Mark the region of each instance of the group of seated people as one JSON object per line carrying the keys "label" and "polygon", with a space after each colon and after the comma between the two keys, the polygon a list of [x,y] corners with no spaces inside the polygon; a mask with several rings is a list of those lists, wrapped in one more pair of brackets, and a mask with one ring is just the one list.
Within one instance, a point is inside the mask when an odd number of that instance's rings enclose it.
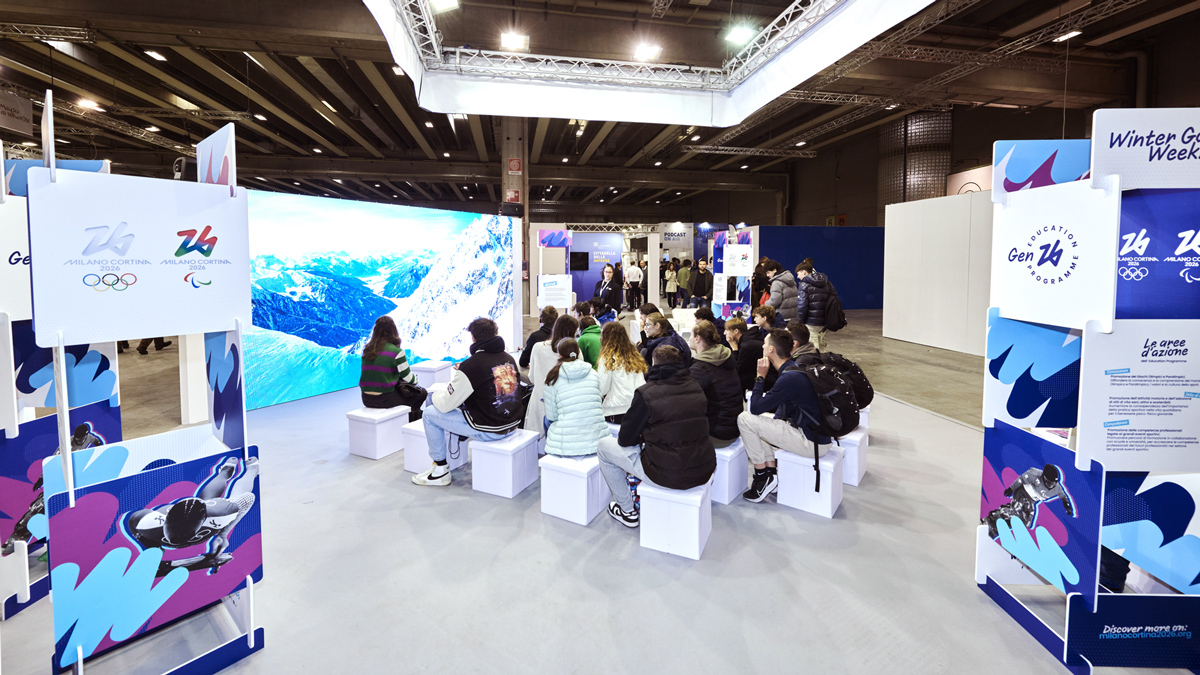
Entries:
{"label": "group of seated people", "polygon": [[[816,353],[804,324],[794,321],[785,329],[770,326],[775,318],[770,306],[755,309],[753,329],[736,317],[721,326],[706,307],[698,311],[690,339],[684,340],[652,303],[636,310],[642,330],[636,345],[625,326],[611,321],[601,327],[590,314],[559,316],[555,308],[546,308],[520,357],[520,367],[528,366],[533,389],[527,406],[522,402],[517,363],[506,351],[494,321],[479,317],[467,327],[472,339],[469,358],[455,366],[449,384],[434,387],[422,411],[432,468],[412,478],[417,485],[446,486],[452,483],[446,458],[453,437],[495,441],[521,427],[545,436],[545,451],[551,455],[577,457],[595,455],[614,499],[607,510],[613,518],[631,528],[640,524],[635,485],[647,479],[665,488],[685,490],[707,483],[716,469],[715,450],[742,438],[754,470],[754,480],[742,497],[759,503],[778,487],[774,456],[778,448],[806,454],[815,444],[819,455],[827,453],[831,439],[817,435],[810,427],[821,414],[814,390],[801,368]],[[382,316],[363,356],[362,397],[368,407],[389,407],[367,397],[385,397],[394,406],[402,403],[386,389],[411,377],[390,318]],[[620,425],[615,438],[608,424]],[[753,392],[746,411],[745,391]]]}

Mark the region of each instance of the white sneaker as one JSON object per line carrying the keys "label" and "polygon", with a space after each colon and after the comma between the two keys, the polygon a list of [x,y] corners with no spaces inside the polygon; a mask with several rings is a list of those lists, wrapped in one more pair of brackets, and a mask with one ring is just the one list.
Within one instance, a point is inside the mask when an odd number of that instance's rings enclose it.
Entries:
{"label": "white sneaker", "polygon": [[[412,477],[412,482],[417,485],[436,486],[449,486],[451,483],[451,477],[448,469],[434,465],[430,470]],[[438,468],[445,469],[444,473],[435,477],[431,475]]]}

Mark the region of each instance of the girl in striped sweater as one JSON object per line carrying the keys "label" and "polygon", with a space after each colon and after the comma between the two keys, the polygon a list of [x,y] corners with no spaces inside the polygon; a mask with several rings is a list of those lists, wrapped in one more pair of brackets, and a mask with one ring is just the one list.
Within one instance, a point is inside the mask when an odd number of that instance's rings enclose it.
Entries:
{"label": "girl in striped sweater", "polygon": [[376,320],[372,334],[363,352],[360,381],[363,405],[368,408],[389,408],[405,405],[411,406],[410,421],[420,419],[424,396],[419,400],[411,400],[401,394],[397,387],[402,383],[417,385],[417,377],[411,372],[403,350],[397,328],[391,317],[385,315]]}

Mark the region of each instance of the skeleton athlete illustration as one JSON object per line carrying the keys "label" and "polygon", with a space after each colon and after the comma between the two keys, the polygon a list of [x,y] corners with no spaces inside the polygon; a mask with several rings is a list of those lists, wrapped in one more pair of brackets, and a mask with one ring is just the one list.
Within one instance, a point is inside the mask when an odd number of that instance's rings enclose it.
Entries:
{"label": "skeleton athlete illustration", "polygon": [[[44,494],[40,492],[43,484],[43,478],[39,477],[31,490],[38,493],[25,514],[15,523],[13,532],[0,549],[0,553],[7,556],[15,550],[15,541],[30,541],[33,536],[27,527],[33,517],[44,513]],[[90,422],[86,422],[76,427],[70,440],[71,452],[77,451],[96,446],[105,445],[107,441],[94,431]],[[54,456],[61,455],[61,446],[55,450]]]}
{"label": "skeleton athlete illustration", "polygon": [[983,521],[988,525],[989,536],[994,539],[999,536],[997,522],[1002,519],[1012,527],[1011,519],[1018,518],[1028,530],[1032,530],[1036,522],[1038,504],[1056,498],[1060,500],[1068,516],[1075,517],[1074,508],[1069,494],[1061,483],[1061,473],[1055,465],[1047,464],[1042,469],[1030,468],[1018,477],[1003,493],[1005,497],[1009,497],[1012,501],[991,511]]}
{"label": "skeleton athlete illustration", "polygon": [[126,515],[124,524],[128,536],[143,548],[182,549],[208,542],[206,554],[175,560],[162,560],[156,576],[165,576],[178,567],[193,571],[208,569],[215,573],[220,567],[233,559],[233,555],[225,553],[233,528],[255,504],[253,486],[259,470],[257,457],[243,461],[232,457],[226,459],[209,480],[199,487],[194,496],[152,509],[143,509]]}

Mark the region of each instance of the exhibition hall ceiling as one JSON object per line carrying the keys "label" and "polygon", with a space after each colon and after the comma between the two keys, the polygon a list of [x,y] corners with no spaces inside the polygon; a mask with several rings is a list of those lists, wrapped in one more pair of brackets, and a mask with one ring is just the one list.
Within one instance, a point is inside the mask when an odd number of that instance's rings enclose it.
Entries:
{"label": "exhibition hall ceiling", "polygon": [[[169,177],[173,161],[230,118],[237,124],[240,181],[246,188],[495,212],[501,173],[498,116],[435,114],[419,108],[411,79],[394,62],[376,21],[359,0],[310,0],[192,3],[25,0],[0,3],[0,86],[30,97],[51,87],[62,106],[55,114],[60,157],[113,159],[115,172]],[[985,105],[1021,112],[1042,107],[1080,109],[1135,105],[1138,49],[1172,20],[1200,8],[1196,0],[939,0],[730,129],[574,119],[530,118],[527,136],[533,211],[578,215],[627,214],[672,221],[692,197],[707,191],[784,191],[798,152],[821,150],[914,111]],[[458,0],[458,6],[436,15],[443,45],[500,51],[502,33],[528,36],[530,52],[601,59],[632,59],[638,46],[662,47],[656,62],[717,67],[739,47],[727,38],[734,28],[760,29],[792,4],[782,0]],[[28,133],[0,130],[9,154],[40,151],[35,125]],[[1066,42],[1054,39],[1079,30]]]}

